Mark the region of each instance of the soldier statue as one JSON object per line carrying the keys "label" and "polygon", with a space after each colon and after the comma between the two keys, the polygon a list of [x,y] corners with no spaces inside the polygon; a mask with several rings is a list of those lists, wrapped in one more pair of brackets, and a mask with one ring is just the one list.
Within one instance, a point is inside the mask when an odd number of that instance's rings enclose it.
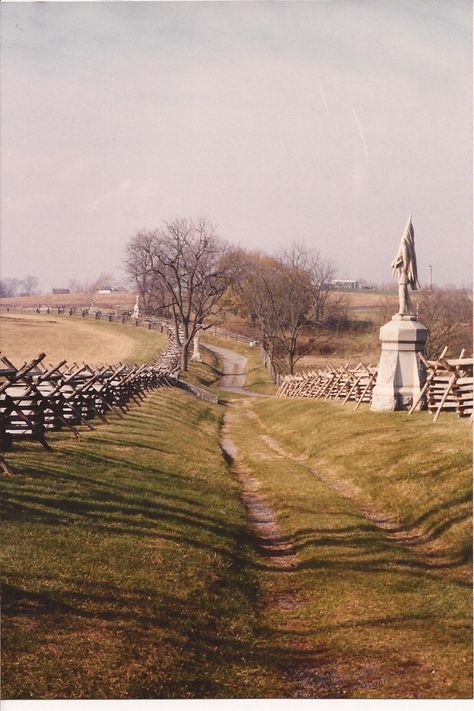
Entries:
{"label": "soldier statue", "polygon": [[411,214],[402,237],[398,254],[392,263],[393,277],[398,271],[399,283],[399,315],[406,316],[414,316],[413,305],[409,294],[408,285],[412,290],[416,290],[420,288],[417,273],[417,267],[414,240],[414,229],[412,224]]}

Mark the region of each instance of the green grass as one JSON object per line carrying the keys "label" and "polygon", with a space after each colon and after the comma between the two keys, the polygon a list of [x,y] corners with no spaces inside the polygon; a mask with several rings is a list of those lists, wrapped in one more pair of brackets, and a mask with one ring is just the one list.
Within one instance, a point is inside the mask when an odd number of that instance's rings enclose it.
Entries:
{"label": "green grass", "polygon": [[410,416],[403,412],[381,414],[371,412],[366,404],[355,413],[351,407],[332,402],[279,399],[261,404],[261,412],[272,434],[293,451],[306,456],[313,467],[330,473],[344,485],[358,489],[361,502],[396,516],[408,531],[415,527],[444,549],[450,549],[453,560],[467,558],[471,539],[472,491],[472,449],[471,426],[468,420],[461,421],[451,414],[445,414],[434,426],[428,413],[420,412]]}
{"label": "green grass", "polygon": [[200,349],[201,362],[198,362],[190,360],[188,366],[188,371],[181,374],[187,381],[194,385],[207,389],[212,392],[219,394],[218,382],[222,374],[222,365],[216,355],[211,351],[205,348]]}
{"label": "green grass", "polygon": [[[234,474],[222,457],[219,444],[224,407],[207,403],[177,389],[156,391],[140,406],[75,440],[67,433],[50,434],[53,452],[44,452],[35,442],[18,442],[7,458],[16,474],[2,477],[3,698],[254,698],[299,696],[357,698],[462,698],[472,696],[471,471],[470,423],[445,415],[433,427],[429,414],[376,413],[331,402],[285,399],[237,400],[230,407],[231,436],[240,449],[240,457],[257,478],[300,562],[294,570],[272,566],[256,552]],[[270,386],[257,351],[224,339],[205,339],[251,357],[249,377],[255,390]],[[189,380],[218,393],[219,363],[208,354],[203,364],[191,364]],[[374,520],[390,520],[399,531],[392,536]],[[146,341],[157,334],[137,328],[132,333],[146,335]],[[119,328],[114,324],[99,324],[98,328]]]}
{"label": "green grass", "polygon": [[129,412],[124,419],[112,418],[111,424],[83,434],[79,442],[60,432],[49,437],[54,452],[42,452],[35,443],[20,443],[7,458],[18,474],[2,477],[3,663],[3,698],[168,698],[261,696],[283,693],[278,674],[265,641],[257,642],[258,583],[254,554],[247,537],[245,514],[238,497],[237,484],[224,461],[218,445],[222,409],[177,390],[162,390],[148,397],[144,405]]}
{"label": "green grass", "polygon": [[230,339],[216,337],[206,333],[201,338],[202,345],[215,345],[235,351],[246,357],[248,362],[248,367],[245,387],[252,392],[267,394],[274,394],[277,388],[272,381],[270,376],[263,364],[259,347],[252,348],[246,344]]}
{"label": "green grass", "polygon": [[[472,595],[470,546],[472,536],[471,453],[468,423],[445,418],[434,427],[425,412],[408,419],[406,413],[376,414],[368,411],[353,413],[333,403],[292,400],[269,400],[234,404],[231,433],[243,460],[261,483],[261,491],[277,513],[282,534],[287,535],[300,561],[295,571],[279,576],[269,573],[261,584],[268,600],[277,600],[289,590],[299,603],[283,611],[271,604],[264,613],[275,634],[296,648],[302,646],[310,658],[305,663],[314,695],[369,698],[463,698],[472,696]],[[372,514],[399,517],[406,528],[403,534],[424,533],[428,538],[407,546],[399,536],[391,536],[364,513],[372,503]],[[278,453],[262,437],[271,436],[283,449]]]}

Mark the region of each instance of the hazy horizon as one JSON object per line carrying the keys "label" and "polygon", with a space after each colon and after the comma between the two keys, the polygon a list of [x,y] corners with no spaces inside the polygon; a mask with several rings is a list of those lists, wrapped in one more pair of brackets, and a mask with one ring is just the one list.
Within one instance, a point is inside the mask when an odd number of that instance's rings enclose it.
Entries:
{"label": "hazy horizon", "polygon": [[119,272],[125,243],[137,228],[153,228],[175,216],[208,216],[223,238],[245,247],[270,251],[294,241],[305,242],[337,265],[338,277],[390,284],[390,267],[408,217],[412,211],[420,279],[425,284],[432,264],[434,284],[472,284],[472,5],[470,0],[380,0],[317,0],[313,2],[80,2],[2,3],[1,106],[1,177],[2,278],[36,274],[43,288],[64,287],[70,279],[92,279],[102,272]]}

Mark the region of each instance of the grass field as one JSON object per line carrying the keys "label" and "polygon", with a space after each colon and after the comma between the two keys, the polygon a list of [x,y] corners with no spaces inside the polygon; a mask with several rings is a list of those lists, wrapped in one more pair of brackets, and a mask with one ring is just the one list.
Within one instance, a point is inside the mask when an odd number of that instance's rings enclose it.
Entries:
{"label": "grass field", "polygon": [[[123,291],[106,294],[75,293],[65,294],[43,294],[27,296],[4,297],[0,298],[0,307],[11,306],[18,308],[28,308],[35,307],[39,304],[54,306],[62,305],[69,306],[80,306],[87,307],[91,305],[91,298],[96,307],[116,309],[132,309],[135,302],[136,293]],[[392,298],[395,305],[397,298],[396,289],[389,291],[375,291],[365,290],[339,291],[334,293],[343,296],[352,312],[362,318],[369,316],[377,308],[381,298]],[[237,327],[239,320],[229,316],[223,326],[232,330]]]}
{"label": "grass field", "polygon": [[136,297],[136,293],[123,291],[106,294],[91,293],[47,294],[38,294],[27,296],[4,297],[0,298],[0,307],[27,308],[34,308],[38,305],[49,306],[84,307],[82,308],[94,307],[106,309],[129,310],[131,311],[135,303]]}
{"label": "grass field", "polygon": [[121,362],[147,362],[157,355],[166,345],[167,337],[157,332],[120,324],[84,319],[73,317],[15,313],[0,315],[0,347],[2,352],[16,364],[30,359],[42,351],[46,353],[46,361],[54,363],[64,359],[81,362],[85,361],[92,365],[104,362],[114,363]]}
{"label": "grass field", "polygon": [[[332,339],[330,352],[320,355],[316,346],[315,352],[301,359],[297,364],[297,371],[315,367],[323,367],[329,362],[334,365],[346,363],[356,364],[359,360],[367,364],[376,361],[379,352],[378,331],[376,327],[369,333],[359,333],[339,334]],[[380,302],[392,299],[396,311],[396,294],[389,292],[362,290],[336,292],[347,301],[350,318],[376,320],[377,322]],[[52,306],[62,305],[69,306],[89,306],[91,298],[91,294],[75,294],[57,295],[47,294],[0,299],[0,307],[8,305],[18,311],[23,308],[33,308],[39,303]],[[94,294],[95,307],[130,311],[135,303],[135,294],[128,292],[115,292],[110,294],[100,295]],[[255,337],[255,330],[250,327],[247,321],[229,313],[221,327]],[[265,380],[260,377],[258,370],[260,363],[258,358],[253,359],[250,353],[250,358],[254,372],[249,374],[249,386],[257,392],[269,392],[264,384]],[[211,337],[206,334],[203,339]]]}
{"label": "grass field", "polygon": [[175,698],[267,695],[285,693],[264,639],[257,631],[258,587],[254,553],[248,541],[244,511],[238,497],[237,486],[222,457],[218,443],[222,407],[205,404],[186,392],[165,390],[148,397],[146,404],[125,417],[84,436],[77,443],[62,433],[49,437],[55,452],[38,454],[38,446],[25,444],[8,458],[21,474],[3,478],[3,698]]}
{"label": "grass field", "polygon": [[[51,452],[43,452],[35,442],[18,442],[7,459],[15,475],[2,475],[3,698],[407,698],[469,698],[472,694],[472,448],[470,423],[444,414],[433,427],[428,413],[372,413],[365,405],[356,413],[339,403],[302,400],[232,398],[217,388],[221,365],[208,355],[204,363],[192,364],[188,379],[217,393],[226,406],[209,404],[179,390],[160,390],[148,396],[144,404],[75,440],[67,432],[50,434]],[[249,528],[236,466],[225,461],[220,448],[224,413],[239,459],[254,477],[257,490],[274,510],[282,540],[289,544],[297,562],[293,568],[270,564]],[[53,346],[60,328],[91,326],[105,355],[114,333],[134,338],[135,358],[147,361],[159,335],[144,329],[64,318],[45,329],[38,350],[42,350],[47,336]],[[249,358],[248,386],[256,391],[275,392],[254,348],[205,336],[205,340],[240,352]],[[42,328],[34,324],[23,330],[23,348],[30,348]],[[60,353],[82,346],[84,332],[74,331]]]}
{"label": "grass field", "polygon": [[326,367],[329,362],[334,367],[345,365],[354,366],[361,362],[366,365],[373,364],[377,364],[380,357],[380,344],[378,331],[374,330],[364,333],[347,333],[334,336],[331,342],[332,352],[325,354],[312,353],[299,359],[296,364],[296,372]]}
{"label": "grass field", "polygon": [[425,412],[408,419],[406,413],[378,414],[367,411],[354,413],[338,404],[297,400],[271,400],[254,403],[234,403],[231,432],[244,463],[260,482],[260,492],[277,512],[281,533],[299,557],[297,569],[283,576],[269,575],[262,585],[268,599],[279,599],[289,588],[296,603],[283,612],[271,608],[267,618],[284,638],[304,641],[304,648],[315,650],[312,663],[314,688],[324,694],[324,675],[341,696],[369,698],[469,698],[472,694],[472,479],[471,436],[469,424],[446,416],[434,428]]}

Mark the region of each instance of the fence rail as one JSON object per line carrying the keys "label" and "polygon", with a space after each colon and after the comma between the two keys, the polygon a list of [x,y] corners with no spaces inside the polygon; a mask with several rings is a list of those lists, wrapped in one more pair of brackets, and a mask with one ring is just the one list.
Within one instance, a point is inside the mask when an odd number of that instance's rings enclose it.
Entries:
{"label": "fence rail", "polygon": [[343,400],[343,404],[352,401],[356,403],[355,410],[359,407],[362,402],[371,402],[372,393],[375,383],[378,369],[374,366],[365,366],[360,362],[355,368],[351,368],[347,365],[335,368],[327,364],[326,368],[294,375],[288,375],[283,378],[276,395],[282,397],[297,397],[312,398],[317,400],[322,398]]}
{"label": "fence rail", "polygon": [[[422,354],[418,355],[427,368],[427,378],[418,398],[414,402],[408,414],[412,414],[420,403],[434,415],[433,422],[437,420],[441,411],[454,412],[461,418],[473,416],[473,357],[465,358],[463,351],[458,359],[445,359],[446,347],[438,360],[427,360]],[[329,365],[322,369],[284,376],[277,392],[278,397],[293,397],[336,399],[342,400],[344,404],[350,401],[356,402],[355,411],[364,402],[370,403],[377,376],[377,367],[360,363],[355,368],[343,367],[335,368]]]}
{"label": "fence rail", "polygon": [[30,437],[41,443],[45,449],[51,449],[45,437],[48,432],[68,428],[75,436],[79,436],[77,425],[85,425],[90,429],[95,429],[90,420],[97,419],[107,423],[107,413],[112,412],[122,416],[126,413],[130,402],[140,404],[146,392],[155,388],[176,386],[180,387],[179,374],[181,351],[172,334],[168,331],[170,338],[166,350],[152,363],[139,365],[116,364],[93,367],[86,364],[68,363],[65,359],[55,365],[45,365],[45,353],[39,354],[29,362],[18,368],[4,354],[1,358],[0,377],[0,449],[5,452],[11,448],[14,437]]}
{"label": "fence rail", "polygon": [[449,359],[445,358],[447,347],[437,360],[429,360],[420,355],[427,369],[427,378],[419,397],[408,413],[411,414],[420,401],[425,399],[427,408],[433,415],[433,423],[437,420],[441,411],[449,411],[454,412],[460,417],[472,417],[473,411],[473,357],[465,358],[463,351],[458,359]]}
{"label": "fence rail", "polygon": [[[137,326],[142,326],[152,329],[161,329],[163,332],[164,327],[174,328],[174,320],[166,317],[154,316],[135,316],[129,311],[119,311],[111,309],[94,307],[68,307],[64,305],[58,305],[52,306],[44,305],[40,305],[36,307],[12,307],[1,305],[0,310],[7,311],[23,310],[49,314],[55,313],[59,315],[79,316],[80,317],[132,325]],[[208,326],[204,332],[220,337],[227,338],[254,346],[260,345],[259,341],[253,337],[248,336],[217,326]]]}

